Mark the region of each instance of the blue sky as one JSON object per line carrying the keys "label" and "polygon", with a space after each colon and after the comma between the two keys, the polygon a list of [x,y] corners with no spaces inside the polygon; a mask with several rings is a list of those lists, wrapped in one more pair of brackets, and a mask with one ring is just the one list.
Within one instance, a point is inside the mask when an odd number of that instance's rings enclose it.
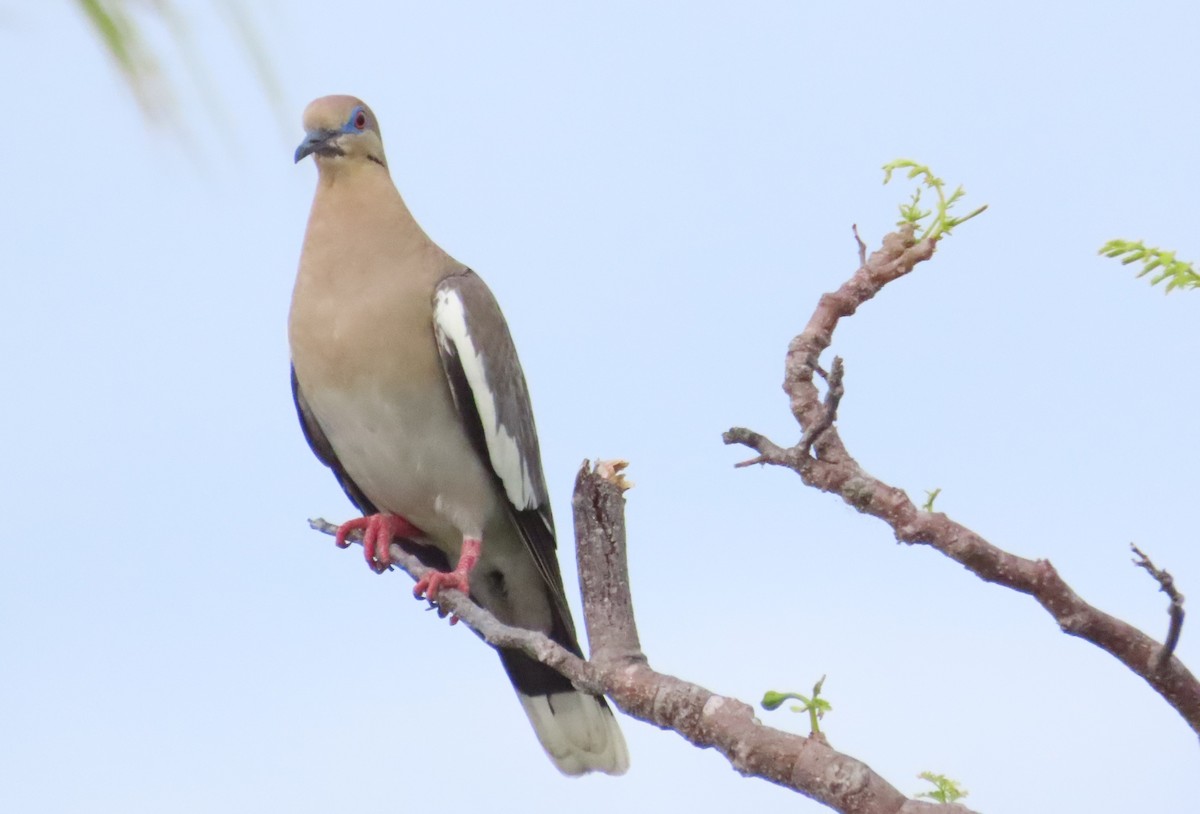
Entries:
{"label": "blue sky", "polygon": [[[784,350],[819,298],[855,268],[851,223],[876,246],[909,188],[880,185],[882,163],[905,155],[925,162],[990,210],[944,243],[935,258],[844,322],[833,344],[848,366],[839,429],[864,468],[918,497],[940,486],[938,507],[1014,553],[1050,559],[1084,598],[1161,638],[1166,600],[1128,558],[1134,540],[1175,575],[1184,593],[1200,595],[1194,483],[1200,444],[1194,425],[1200,298],[1163,295],[1095,251],[1109,237],[1144,238],[1196,259],[1197,10],[1180,3],[929,5],[683,2],[374,4],[350,1],[253,6],[292,118],[280,124],[222,21],[205,3],[181,4],[225,114],[209,117],[181,62],[168,58],[192,146],[149,128],[71,3],[9,4],[0,21],[10,135],[0,200],[0,328],[6,541],[0,573],[0,810],[27,812],[391,812],[451,805],[504,811],[822,811],[646,724],[624,720],[634,766],[625,778],[562,779],[541,753],[495,658],[470,635],[423,613],[403,575],[378,576],[305,526],[306,517],[348,518],[352,508],[303,443],[288,394],[285,316],[315,173],[291,162],[304,104],[330,92],[359,94],[379,114],[395,181],[429,234],[486,278],[505,308],[530,381],[572,603],[578,608],[568,524],[572,475],[584,457],[628,457],[631,576],[643,643],[654,667],[753,702],[767,688],[804,690],[825,673],[829,739],[911,793],[924,769],[950,774],[983,812],[1187,810],[1200,794],[1194,732],[1141,681],[1095,647],[1067,638],[1032,600],[983,583],[933,551],[896,545],[888,529],[782,471],[731,468],[746,453],[721,446],[722,430],[745,424],[786,443],[798,435],[780,388]],[[1177,652],[1197,669],[1200,647],[1190,622]],[[802,717],[778,711],[763,720],[801,732]]]}

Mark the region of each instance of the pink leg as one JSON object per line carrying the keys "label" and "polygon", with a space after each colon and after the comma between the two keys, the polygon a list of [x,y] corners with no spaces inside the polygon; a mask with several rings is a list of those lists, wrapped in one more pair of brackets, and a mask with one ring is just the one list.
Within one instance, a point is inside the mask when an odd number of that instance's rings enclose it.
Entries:
{"label": "pink leg", "polygon": [[468,537],[463,539],[461,552],[457,566],[450,572],[432,571],[418,581],[414,589],[414,597],[425,598],[431,602],[435,602],[440,591],[447,589],[457,590],[469,595],[469,574],[480,558],[482,541],[478,539]]}
{"label": "pink leg", "polygon": [[381,513],[351,520],[339,526],[335,539],[337,547],[344,548],[351,544],[346,538],[351,532],[359,530],[363,531],[363,544],[365,559],[373,571],[380,573],[387,570],[391,566],[390,545],[393,537],[414,538],[423,536],[422,532],[402,517],[388,513]]}

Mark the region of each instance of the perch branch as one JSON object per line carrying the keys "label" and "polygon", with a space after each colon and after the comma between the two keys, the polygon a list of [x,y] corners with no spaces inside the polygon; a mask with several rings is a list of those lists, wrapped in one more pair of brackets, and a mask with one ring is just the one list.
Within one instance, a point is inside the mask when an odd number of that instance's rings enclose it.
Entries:
{"label": "perch branch", "polygon": [[[1070,588],[1049,561],[1022,558],[997,547],[944,514],[921,511],[903,491],[869,475],[847,451],[835,426],[829,426],[813,438],[814,458],[799,447],[782,448],[760,434],[744,428],[733,428],[724,434],[725,443],[743,445],[759,453],[753,462],[782,466],[795,471],[807,485],[838,496],[860,512],[877,517],[889,525],[900,542],[928,545],[960,563],[983,580],[1032,596],[1054,618],[1065,633],[1082,638],[1107,651],[1151,685],[1200,735],[1200,683],[1168,648],[1131,625],[1088,604]],[[820,398],[813,376],[840,320],[851,315],[889,283],[911,272],[916,265],[934,255],[936,240],[916,240],[911,226],[885,236],[882,247],[871,254],[836,292],[824,294],[804,330],[790,342],[785,364],[784,390],[788,394],[792,412],[806,436],[821,425],[829,411]]]}
{"label": "perch branch", "polygon": [[[519,648],[532,657],[558,671],[580,688],[595,693],[603,693],[603,685],[590,665],[543,634],[503,624],[490,613],[472,601],[468,596],[457,590],[444,590],[439,593],[437,607],[440,616],[453,614],[469,629],[493,646]],[[390,547],[390,555],[396,568],[405,572],[416,581],[432,570],[420,562],[416,557],[394,542]],[[319,518],[309,520],[310,527],[331,536],[336,535],[337,525]],[[348,539],[361,546],[362,532],[353,532]]]}
{"label": "perch branch", "polygon": [[[446,591],[439,597],[439,613],[451,613],[491,645],[517,648],[560,672],[582,690],[606,694],[625,714],[674,732],[698,747],[717,749],[742,775],[758,777],[796,791],[843,814],[973,814],[968,808],[909,799],[864,763],[829,746],[824,739],[797,735],[761,724],[750,705],[651,668],[638,643],[625,556],[624,483],[619,474],[620,467],[591,466],[585,461],[576,479],[574,501],[577,552],[584,609],[592,655],[591,661],[583,661],[542,634],[504,625],[460,591]],[[417,580],[429,569],[395,543],[390,552],[397,566]],[[337,526],[322,520],[311,520],[311,527],[333,536]]]}

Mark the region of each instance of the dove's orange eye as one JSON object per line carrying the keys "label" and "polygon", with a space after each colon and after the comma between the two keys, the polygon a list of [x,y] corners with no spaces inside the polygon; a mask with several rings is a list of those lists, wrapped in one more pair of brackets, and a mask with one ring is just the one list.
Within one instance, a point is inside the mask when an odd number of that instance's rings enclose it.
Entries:
{"label": "dove's orange eye", "polygon": [[359,109],[354,119],[354,125],[358,130],[362,130],[365,128],[367,120],[365,114],[366,113]]}

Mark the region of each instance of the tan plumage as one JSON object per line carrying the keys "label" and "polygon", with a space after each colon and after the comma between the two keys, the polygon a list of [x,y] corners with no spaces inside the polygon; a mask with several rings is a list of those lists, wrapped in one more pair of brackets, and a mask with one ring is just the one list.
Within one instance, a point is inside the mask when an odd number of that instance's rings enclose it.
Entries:
{"label": "tan plumage", "polygon": [[[417,555],[444,570],[481,539],[478,564],[459,563],[473,597],[504,622],[542,631],[579,653],[556,558],[553,527],[527,391],[506,325],[483,281],[432,243],[413,218],[391,180],[376,118],[362,102],[346,95],[315,100],[303,114],[307,137],[295,156],[315,155],[319,175],[289,318],[295,399],[305,433],[318,457],[332,468],[351,499],[366,514],[396,514],[416,527]],[[562,677],[515,651],[501,651],[501,658],[544,748],[564,773],[624,772],[629,761],[622,736],[603,699],[576,692]]]}

